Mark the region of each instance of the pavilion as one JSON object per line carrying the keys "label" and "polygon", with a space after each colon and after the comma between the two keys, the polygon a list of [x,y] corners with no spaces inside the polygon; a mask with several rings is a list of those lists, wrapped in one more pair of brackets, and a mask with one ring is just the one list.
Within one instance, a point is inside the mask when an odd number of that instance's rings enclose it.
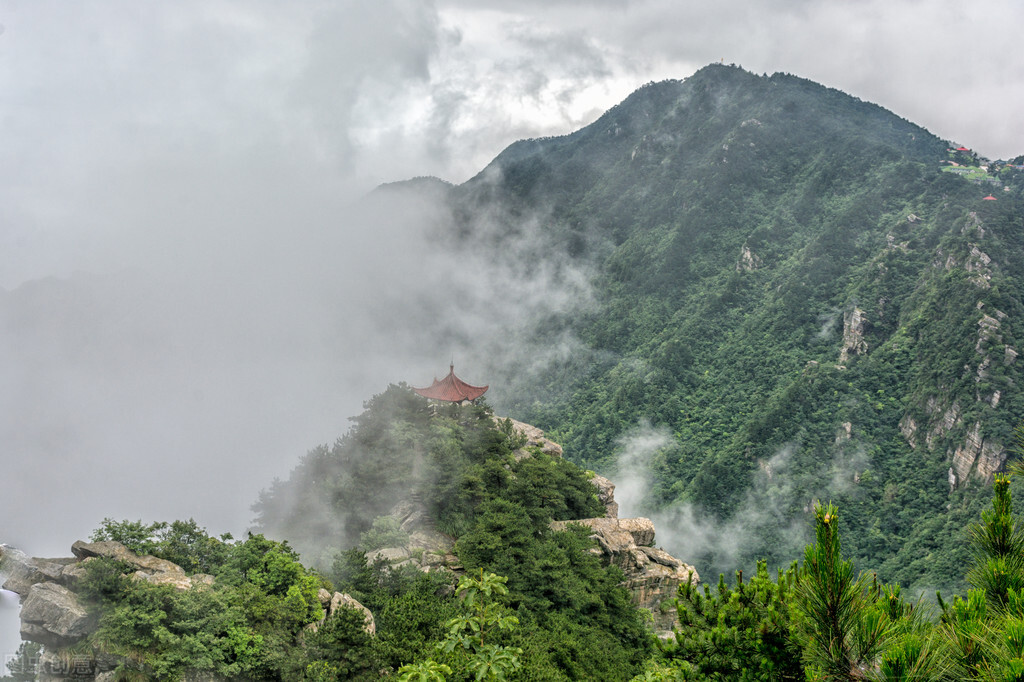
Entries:
{"label": "pavilion", "polygon": [[454,374],[454,365],[450,364],[450,373],[440,381],[435,377],[431,386],[424,388],[413,388],[412,390],[419,395],[429,399],[455,403],[473,402],[487,391],[489,386],[476,386],[468,384]]}

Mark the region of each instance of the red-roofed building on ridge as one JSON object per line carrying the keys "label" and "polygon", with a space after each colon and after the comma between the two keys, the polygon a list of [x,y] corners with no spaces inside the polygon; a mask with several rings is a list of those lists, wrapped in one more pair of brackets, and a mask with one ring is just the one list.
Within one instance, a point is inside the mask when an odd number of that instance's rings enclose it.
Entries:
{"label": "red-roofed building on ridge", "polygon": [[434,378],[432,385],[425,388],[413,388],[412,390],[419,395],[429,399],[455,403],[472,402],[482,396],[488,389],[490,385],[480,386],[473,386],[463,381],[454,374],[454,365],[452,364],[448,375],[440,380]]}
{"label": "red-roofed building on ridge", "polygon": [[998,200],[997,199],[997,198],[993,196],[991,194],[983,198],[983,200],[994,201]]}

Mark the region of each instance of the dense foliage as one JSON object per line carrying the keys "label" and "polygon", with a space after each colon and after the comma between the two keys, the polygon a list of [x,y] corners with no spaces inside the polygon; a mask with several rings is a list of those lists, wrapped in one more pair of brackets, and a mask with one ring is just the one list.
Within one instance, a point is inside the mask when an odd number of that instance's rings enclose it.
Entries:
{"label": "dense foliage", "polygon": [[[630,679],[651,649],[650,634],[622,584],[622,573],[588,551],[594,544],[582,526],[557,532],[548,527],[551,521],[589,518],[605,514],[587,475],[572,463],[534,449],[527,458],[512,456],[526,442],[506,421],[496,420],[486,404],[432,406],[404,386],[393,386],[370,400],[348,434],[329,447],[314,448],[286,480],[276,482],[256,503],[261,529],[289,539],[324,570],[337,587],[355,596],[378,616],[378,651],[382,667],[393,670],[416,661],[430,661],[434,646],[445,639],[444,623],[455,617],[441,578],[409,568],[393,570],[383,561],[369,563],[363,551],[403,541],[403,534],[388,514],[402,499],[422,502],[433,526],[457,539],[453,550],[466,571],[501,575],[508,580],[504,602],[519,620],[516,630],[501,633],[500,645],[521,650],[522,679]],[[466,668],[448,660],[434,662],[451,666],[456,680]]]}
{"label": "dense foliage", "polygon": [[[377,660],[369,637],[363,630],[363,614],[353,609],[341,609],[313,633],[306,628],[325,617],[317,592],[330,583],[301,565],[295,552],[285,543],[274,542],[256,534],[238,542],[210,537],[194,521],[146,525],[141,523],[106,520],[93,539],[120,541],[138,551],[168,559],[177,558],[191,575],[206,570],[215,580],[183,590],[132,578],[127,566],[111,558],[94,558],[84,563],[85,573],[75,587],[95,615],[97,629],[77,647],[86,652],[94,648],[121,657],[121,672],[159,679],[179,679],[189,672],[204,672],[226,677],[275,680],[331,679],[376,679]],[[337,677],[315,676],[312,671],[325,669],[337,671]]]}
{"label": "dense foliage", "polygon": [[803,562],[772,580],[761,562],[754,580],[744,583],[740,575],[733,589],[720,582],[717,591],[681,588],[679,604],[680,624],[673,639],[660,644],[641,680],[873,680],[904,681],[1024,680],[1024,543],[1012,510],[1009,479],[997,475],[992,509],[970,528],[973,558],[967,578],[973,589],[948,604],[940,598],[938,610],[904,600],[899,585],[881,585],[874,574],[855,574],[853,563],[841,553],[838,509],[830,504],[815,508],[815,542],[806,547]]}
{"label": "dense foliage", "polygon": [[[478,674],[521,679],[666,679],[1024,680],[1024,542],[1011,508],[1011,482],[997,473],[991,510],[985,483],[1003,464],[1024,404],[1018,355],[1024,334],[1024,172],[965,152],[876,106],[784,73],[763,77],[716,64],[688,79],[649,85],[572,136],[515,143],[465,185],[429,191],[452,212],[452,249],[485,247],[505,257],[530,225],[542,225],[542,246],[529,250],[531,267],[556,269],[567,261],[592,276],[590,306],[523,331],[541,342],[572,349],[552,364],[502,355],[493,380],[504,410],[547,429],[566,449],[567,459],[613,476],[627,473],[648,483],[644,507],[652,513],[674,511],[702,530],[680,538],[674,550],[706,575],[754,567],[753,576],[680,592],[678,630],[655,648],[615,569],[601,565],[581,527],[553,533],[548,522],[602,514],[592,486],[575,464],[537,452],[518,460],[511,453],[523,444],[485,405],[434,407],[401,385],[372,398],[345,437],[310,451],[286,481],[276,481],[256,503],[258,531],[293,543],[210,537],[192,521],[154,524],[106,521],[96,535],[216,577],[213,588],[183,591],[125,579],[124,567],[107,560],[91,561],[83,586],[100,626],[89,643],[126,655],[124,667],[169,680],[190,669],[257,679],[375,679],[403,671],[409,679],[470,679]],[[480,582],[461,591],[492,589],[484,601],[459,600],[449,578],[368,561],[364,551],[404,543],[408,536],[389,515],[397,502],[421,502],[435,527],[455,538],[458,559]],[[321,617],[315,590],[329,582],[359,599],[375,613],[378,636],[367,638],[358,612],[343,612],[312,632],[304,629]],[[630,434],[642,424],[659,434],[657,446],[626,458]],[[930,606],[903,598],[926,588],[967,594]],[[773,578],[767,568],[788,564],[803,551],[801,563]],[[293,546],[326,576],[304,569]]]}

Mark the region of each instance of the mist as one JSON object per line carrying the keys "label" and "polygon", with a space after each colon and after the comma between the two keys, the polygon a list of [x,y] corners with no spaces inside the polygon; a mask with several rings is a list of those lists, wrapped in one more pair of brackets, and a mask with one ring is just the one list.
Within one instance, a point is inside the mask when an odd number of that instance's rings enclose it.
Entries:
{"label": "mist", "polygon": [[[349,204],[284,183],[244,202],[211,201],[202,224],[166,214],[156,219],[185,226],[164,246],[139,255],[139,265],[102,274],[81,273],[26,282],[0,298],[0,353],[10,361],[1,368],[0,439],[5,443],[2,540],[36,556],[66,556],[73,541],[86,538],[106,517],[150,521],[194,518],[214,534],[243,535],[254,517],[250,507],[275,478],[284,478],[310,448],[343,435],[364,401],[393,383],[427,385],[454,361],[461,376],[474,383],[492,383],[491,402],[499,405],[508,366],[534,367],[571,353],[576,343],[567,336],[553,346],[529,341],[528,330],[542,317],[571,314],[589,304],[589,275],[573,263],[538,262],[540,218],[522,217],[515,237],[506,238],[498,258],[474,238],[452,244],[447,209],[432,193],[391,187]],[[474,225],[483,237],[499,229],[489,217]]]}
{"label": "mist", "polygon": [[659,507],[652,504],[648,494],[655,477],[653,470],[663,455],[681,446],[668,429],[642,422],[622,435],[617,444],[616,472],[613,476],[621,517],[646,516],[655,523],[656,544],[687,561],[704,560],[702,580],[713,583],[721,571],[731,580],[733,570],[754,571],[755,565],[744,565],[752,548],[761,548],[762,552],[789,560],[801,556],[807,543],[813,540],[813,510],[815,505],[841,495],[855,494],[859,474],[869,469],[871,463],[865,447],[841,427],[829,452],[810,457],[799,457],[804,446],[796,442],[781,446],[752,473],[750,487],[729,518],[721,519],[691,502],[681,501]]}

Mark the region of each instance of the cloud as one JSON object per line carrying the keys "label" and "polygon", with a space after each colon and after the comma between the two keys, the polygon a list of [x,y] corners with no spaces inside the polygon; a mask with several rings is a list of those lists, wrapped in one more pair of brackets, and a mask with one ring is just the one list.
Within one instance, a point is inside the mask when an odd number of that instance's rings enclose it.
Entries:
{"label": "cloud", "polygon": [[620,506],[620,517],[627,518],[651,513],[644,501],[653,481],[653,474],[650,470],[651,460],[658,452],[678,446],[673,439],[671,432],[666,427],[652,427],[649,422],[644,421],[622,435],[617,442],[618,453],[615,478],[616,488],[616,498]]}
{"label": "cloud", "polygon": [[817,464],[808,469],[806,457],[801,457],[802,444],[796,442],[783,445],[768,460],[760,462],[751,476],[750,485],[729,519],[718,518],[689,501],[680,501],[661,508],[654,507],[646,496],[655,481],[655,467],[659,454],[680,447],[667,430],[641,422],[618,441],[617,471],[613,476],[621,517],[646,516],[655,522],[657,543],[682,560],[698,564],[698,569],[711,574],[701,576],[704,581],[713,581],[720,572],[730,576],[735,569],[752,570],[755,566],[742,564],[751,552],[786,560],[800,556],[804,547],[812,540],[812,512],[815,502],[839,495],[856,495],[859,474],[870,468],[870,459],[863,444],[848,438],[844,427],[840,428],[834,445],[828,453],[812,458]]}

